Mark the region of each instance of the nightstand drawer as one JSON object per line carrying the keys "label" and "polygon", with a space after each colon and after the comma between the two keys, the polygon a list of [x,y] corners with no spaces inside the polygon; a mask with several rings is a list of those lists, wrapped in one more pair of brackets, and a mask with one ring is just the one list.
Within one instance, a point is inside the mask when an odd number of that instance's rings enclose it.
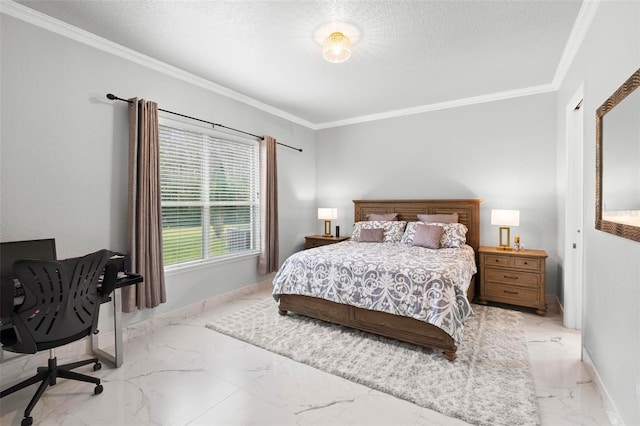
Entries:
{"label": "nightstand drawer", "polygon": [[305,236],[305,249],[309,249],[332,244],[338,243],[349,239],[351,237],[345,236],[339,237],[319,235]]}
{"label": "nightstand drawer", "polygon": [[507,256],[495,255],[486,255],[485,257],[487,266],[493,265],[502,266],[511,266],[510,263],[511,258]]}
{"label": "nightstand drawer", "polygon": [[494,301],[519,305],[523,304],[525,305],[538,304],[539,290],[535,289],[531,289],[513,286],[514,285],[505,285],[491,282],[493,283],[487,283],[485,290],[487,297]]}
{"label": "nightstand drawer", "polygon": [[487,267],[485,270],[485,279],[488,281],[510,284],[514,284],[533,287],[538,287],[539,283],[539,274],[510,270],[506,270],[495,268],[491,268]]}
{"label": "nightstand drawer", "polygon": [[486,255],[485,258],[486,266],[497,265],[495,266],[513,267],[521,269],[526,269],[535,271],[539,271],[541,265],[539,259],[533,258],[526,258],[516,257],[505,255]]}
{"label": "nightstand drawer", "polygon": [[540,271],[541,267],[540,259],[532,258],[513,258],[513,266],[517,268],[526,269],[536,271]]}
{"label": "nightstand drawer", "polygon": [[312,240],[307,240],[305,244],[305,248],[313,248],[331,244],[332,244],[336,243],[332,241],[318,240],[314,240],[316,239]]}

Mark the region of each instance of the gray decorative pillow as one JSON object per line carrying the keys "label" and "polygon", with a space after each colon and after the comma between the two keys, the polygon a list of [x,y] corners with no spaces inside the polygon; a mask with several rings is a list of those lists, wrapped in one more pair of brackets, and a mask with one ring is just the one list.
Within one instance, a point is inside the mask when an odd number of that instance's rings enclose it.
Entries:
{"label": "gray decorative pillow", "polygon": [[457,212],[449,214],[417,214],[418,221],[425,223],[459,223],[459,216]]}
{"label": "gray decorative pillow", "polygon": [[360,234],[363,229],[378,229],[382,228],[384,231],[384,238],[383,242],[400,242],[404,232],[407,222],[403,221],[363,221],[355,223],[351,238],[352,241],[360,241]]}
{"label": "gray decorative pillow", "polygon": [[[466,226],[460,223],[430,223],[430,225],[436,225],[443,228],[443,232],[440,244],[441,248],[462,248],[466,243],[466,234],[468,230]],[[401,239],[401,243],[412,245],[416,230],[417,225],[422,223],[420,222],[409,222],[406,227],[406,229]]]}
{"label": "gray decorative pillow", "polygon": [[384,229],[380,228],[375,229],[362,229],[360,233],[360,242],[384,242]]}
{"label": "gray decorative pillow", "polygon": [[438,225],[443,227],[444,231],[441,240],[441,247],[454,248],[462,248],[466,243],[466,235],[468,228],[464,224],[458,223],[433,223],[434,225]]}
{"label": "gray decorative pillow", "polygon": [[440,226],[434,225],[430,225],[419,223],[416,227],[416,231],[414,237],[412,245],[417,246],[433,249],[439,249],[441,245],[441,239],[444,229]]}
{"label": "gray decorative pillow", "polygon": [[409,222],[406,227],[405,231],[401,239],[401,243],[412,245],[418,223],[419,224],[423,222]]}
{"label": "gray decorative pillow", "polygon": [[397,220],[398,213],[378,214],[371,213],[373,214],[367,214],[367,221],[397,221],[398,219]]}

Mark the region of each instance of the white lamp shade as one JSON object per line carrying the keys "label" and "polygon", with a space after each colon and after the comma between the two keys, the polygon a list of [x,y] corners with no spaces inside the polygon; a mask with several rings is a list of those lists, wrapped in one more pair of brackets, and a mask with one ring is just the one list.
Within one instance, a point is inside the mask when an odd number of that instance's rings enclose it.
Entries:
{"label": "white lamp shade", "polygon": [[332,220],[337,219],[337,208],[318,208],[318,219],[321,220]]}
{"label": "white lamp shade", "polygon": [[519,226],[519,220],[520,214],[519,210],[491,210],[491,225],[508,226]]}

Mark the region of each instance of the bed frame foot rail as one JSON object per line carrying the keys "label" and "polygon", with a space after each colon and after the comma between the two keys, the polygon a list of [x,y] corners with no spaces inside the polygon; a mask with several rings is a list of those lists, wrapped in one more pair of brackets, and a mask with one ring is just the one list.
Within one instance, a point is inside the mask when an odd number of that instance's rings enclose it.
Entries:
{"label": "bed frame foot rail", "polygon": [[281,294],[278,309],[279,315],[285,315],[290,311],[298,314],[371,333],[395,339],[420,346],[442,351],[444,358],[453,362],[457,357],[456,352],[457,348],[452,338],[443,330],[433,325],[410,318],[355,307],[336,303],[331,301],[299,295]]}

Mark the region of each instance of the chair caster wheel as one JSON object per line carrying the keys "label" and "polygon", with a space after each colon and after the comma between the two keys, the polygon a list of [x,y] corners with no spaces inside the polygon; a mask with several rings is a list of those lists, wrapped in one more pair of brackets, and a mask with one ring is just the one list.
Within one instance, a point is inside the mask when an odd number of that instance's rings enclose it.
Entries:
{"label": "chair caster wheel", "polygon": [[97,395],[102,393],[103,391],[103,386],[101,385],[97,385],[94,390],[94,394]]}
{"label": "chair caster wheel", "polygon": [[33,423],[33,418],[29,416],[30,417],[25,417],[21,422],[21,426],[31,426]]}
{"label": "chair caster wheel", "polygon": [[93,370],[96,371],[100,370],[102,366],[100,362],[96,362],[93,367]]}

